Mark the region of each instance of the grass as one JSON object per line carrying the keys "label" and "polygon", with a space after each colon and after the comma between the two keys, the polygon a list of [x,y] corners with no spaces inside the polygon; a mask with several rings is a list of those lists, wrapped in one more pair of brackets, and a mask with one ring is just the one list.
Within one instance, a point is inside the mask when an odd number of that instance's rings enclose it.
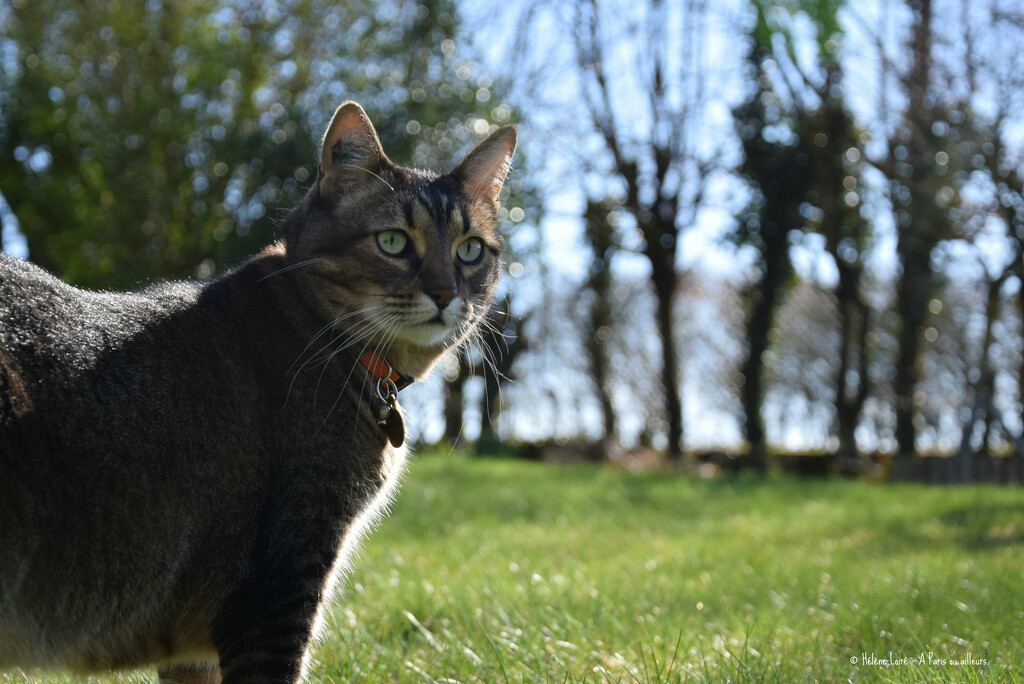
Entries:
{"label": "grass", "polygon": [[1024,682],[1024,490],[982,485],[958,488],[746,477],[702,481],[659,473],[630,474],[605,468],[424,456],[415,459],[391,514],[367,540],[315,655],[315,682],[830,682]]}
{"label": "grass", "polygon": [[[634,475],[596,467],[422,458],[416,460],[391,516],[367,542],[331,628],[332,639],[318,651],[321,681],[638,682],[723,681],[1024,681],[1024,491],[986,486],[953,489],[840,481],[747,478],[700,481],[661,474]],[[870,660],[918,658],[923,652],[926,663],[883,664]],[[985,663],[965,666],[948,664],[968,658]]]}

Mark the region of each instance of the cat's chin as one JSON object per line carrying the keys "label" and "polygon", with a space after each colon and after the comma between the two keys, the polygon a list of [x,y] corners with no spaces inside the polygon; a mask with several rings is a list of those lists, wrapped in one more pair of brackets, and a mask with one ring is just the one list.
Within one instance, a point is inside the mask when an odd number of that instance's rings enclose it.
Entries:
{"label": "cat's chin", "polygon": [[396,333],[396,337],[419,348],[425,349],[434,348],[449,344],[454,341],[455,331],[449,326],[442,323],[427,322],[408,326],[403,328]]}

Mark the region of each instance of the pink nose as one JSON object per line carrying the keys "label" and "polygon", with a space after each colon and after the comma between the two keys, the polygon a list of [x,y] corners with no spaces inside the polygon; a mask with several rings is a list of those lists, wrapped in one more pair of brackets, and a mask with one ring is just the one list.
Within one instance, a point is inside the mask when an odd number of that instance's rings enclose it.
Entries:
{"label": "pink nose", "polygon": [[442,287],[428,290],[427,293],[435,302],[440,310],[444,310],[457,294],[456,290],[453,288],[446,288]]}

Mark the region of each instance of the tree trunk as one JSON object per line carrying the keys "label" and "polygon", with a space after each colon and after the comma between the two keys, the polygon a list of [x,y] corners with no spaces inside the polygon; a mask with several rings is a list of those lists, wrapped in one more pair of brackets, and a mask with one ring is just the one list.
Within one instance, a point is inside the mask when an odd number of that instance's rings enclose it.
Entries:
{"label": "tree trunk", "polygon": [[589,276],[586,285],[593,297],[589,312],[588,327],[585,333],[585,347],[587,351],[590,373],[602,411],[603,424],[602,449],[606,454],[616,439],[617,432],[616,415],[610,391],[611,383],[610,375],[611,365],[607,347],[608,339],[614,323],[611,301],[612,275],[609,261],[614,247],[614,230],[607,216],[611,206],[607,203],[588,201],[585,213],[585,236],[594,254]]}
{"label": "tree trunk", "polygon": [[595,300],[592,305],[586,343],[590,372],[602,413],[602,443],[609,447],[616,441],[617,431],[617,420],[610,390],[611,384],[610,374],[611,364],[607,349],[608,336],[612,324],[610,307],[607,298],[607,292],[601,294],[595,288],[594,293]]}
{"label": "tree trunk", "polygon": [[763,356],[767,349],[770,326],[770,320],[766,314],[770,314],[773,305],[763,302],[763,294],[762,301],[754,301],[747,328],[748,355],[742,369],[744,381],[741,397],[745,422],[745,435],[749,446],[748,457],[752,464],[765,464],[767,459],[766,454],[766,438],[763,417],[761,412],[763,401]]}
{"label": "tree trunk", "polygon": [[[484,333],[484,345],[487,353],[494,366],[485,361],[482,367],[482,375],[484,379],[484,394],[481,409],[481,418],[480,435],[477,442],[477,453],[493,453],[500,450],[501,442],[496,429],[500,417],[502,406],[501,388],[508,368],[504,362],[507,343],[502,335]],[[492,314],[492,322],[500,327],[500,323]]]}
{"label": "tree trunk", "polygon": [[902,256],[903,273],[897,289],[897,306],[901,321],[898,337],[899,349],[896,368],[895,387],[895,399],[897,458],[910,458],[916,453],[915,393],[921,370],[921,332],[929,299],[933,291],[933,274],[930,262],[930,245],[921,240],[917,240],[909,228],[905,228],[898,238],[898,251]]}
{"label": "tree trunk", "polygon": [[[836,264],[839,278],[835,293],[839,323],[840,345],[836,384],[834,429],[839,441],[837,452],[841,470],[845,472],[858,472],[863,466],[857,447],[855,435],[868,390],[866,337],[868,330],[869,309],[860,297],[860,286],[863,269],[862,260],[868,227],[859,210],[846,201],[845,194],[854,188],[846,185],[847,176],[857,179],[856,168],[847,168],[845,151],[859,144],[854,124],[842,101],[832,94],[841,86],[843,76],[839,64],[826,65],[825,85],[819,93],[823,101],[822,109],[806,113],[807,138],[824,133],[828,142],[826,146],[809,145],[805,147],[811,159],[814,172],[816,202],[822,211],[822,217],[818,230],[825,238],[827,250]],[[857,251],[853,256],[846,253],[850,248]]]}
{"label": "tree trunk", "polygon": [[506,295],[505,299],[492,308],[488,315],[488,322],[482,336],[482,353],[487,357],[483,360],[481,373],[484,380],[484,394],[481,412],[481,430],[476,449],[480,453],[490,453],[499,450],[501,442],[496,430],[502,408],[502,388],[513,374],[513,366],[517,357],[527,346],[526,338],[522,334],[524,319],[511,315],[512,304],[511,295]]}
{"label": "tree trunk", "polygon": [[[1014,441],[1013,460],[1016,464],[1016,471],[1019,483],[1024,484],[1024,428],[1023,426]],[[1017,369],[1017,382],[1018,404],[1024,413],[1024,357],[1021,362]],[[1024,317],[1024,292],[1018,292],[1017,299],[1017,314]]]}
{"label": "tree trunk", "polygon": [[789,256],[787,230],[776,221],[766,220],[762,228],[764,272],[750,303],[751,308],[747,324],[748,355],[743,367],[744,384],[742,394],[746,437],[749,444],[748,461],[754,469],[765,470],[767,466],[767,454],[766,433],[763,416],[764,388],[764,355],[768,348],[771,328],[783,282],[792,270]]}
{"label": "tree trunk", "polygon": [[[683,412],[681,394],[681,372],[674,330],[675,318],[675,296],[680,279],[675,265],[678,230],[676,225],[678,197],[661,198],[652,212],[637,210],[634,214],[642,227],[645,238],[645,253],[652,266],[651,278],[657,300],[657,325],[662,344],[662,377],[665,412],[668,424],[668,442],[666,456],[670,462],[679,462],[683,459],[684,439]],[[659,179],[663,179],[668,165],[659,164]],[[642,217],[649,217],[648,223],[642,223]]]}
{"label": "tree trunk", "polygon": [[657,319],[662,345],[662,378],[666,412],[668,420],[668,435],[667,458],[675,463],[682,460],[684,435],[682,417],[682,403],[680,393],[680,374],[678,364],[678,355],[673,332],[675,318],[674,309],[674,296],[679,277],[673,268],[655,277],[655,287],[657,298]]}
{"label": "tree trunk", "polygon": [[445,440],[451,445],[455,445],[461,439],[464,422],[464,385],[468,370],[464,357],[459,360],[459,375],[445,383],[446,391],[444,408],[445,418]]}
{"label": "tree trunk", "polygon": [[[860,298],[859,292],[861,271],[837,259],[839,270],[839,283],[836,293],[839,305],[840,327],[840,363],[837,375],[836,400],[837,429],[839,441],[838,455],[845,471],[858,471],[864,466],[856,442],[856,430],[868,392],[867,363],[867,337],[869,321],[869,308]],[[854,388],[850,378],[851,370],[856,367],[857,382]]]}
{"label": "tree trunk", "polygon": [[912,65],[906,82],[909,104],[904,125],[905,143],[895,143],[904,147],[906,154],[903,173],[899,164],[889,175],[895,189],[902,185],[909,191],[909,205],[898,211],[900,225],[897,250],[903,269],[897,292],[897,309],[900,318],[899,345],[895,385],[897,458],[909,458],[915,453],[917,430],[915,423],[915,392],[921,373],[921,329],[925,319],[928,303],[935,289],[935,281],[931,263],[931,251],[948,231],[948,216],[935,204],[936,184],[941,182],[935,175],[933,157],[937,146],[931,126],[936,115],[927,95],[931,73],[931,0],[916,0],[911,5],[916,14],[911,47]]}
{"label": "tree trunk", "polygon": [[953,471],[957,482],[964,483],[972,481],[974,459],[976,452],[971,444],[980,420],[982,431],[980,453],[988,455],[989,426],[994,419],[994,397],[995,369],[992,363],[990,351],[995,343],[994,324],[999,312],[999,297],[1005,278],[1001,277],[989,283],[987,295],[985,332],[978,366],[979,370],[978,380],[971,386],[973,398],[970,414],[963,427],[960,447],[957,456],[958,463],[954,467]]}

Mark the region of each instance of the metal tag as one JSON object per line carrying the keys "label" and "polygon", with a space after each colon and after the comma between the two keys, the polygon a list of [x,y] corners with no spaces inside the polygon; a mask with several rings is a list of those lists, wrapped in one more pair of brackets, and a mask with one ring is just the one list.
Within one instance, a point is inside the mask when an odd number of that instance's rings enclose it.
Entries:
{"label": "metal tag", "polygon": [[383,423],[383,428],[388,440],[394,448],[399,448],[404,442],[405,432],[403,419],[397,407],[392,407]]}
{"label": "metal tag", "polygon": [[382,378],[377,381],[375,391],[378,402],[376,409],[378,425],[382,428],[388,440],[394,448],[398,448],[403,444],[405,435],[404,422],[396,406],[397,400],[397,388],[391,378]]}

